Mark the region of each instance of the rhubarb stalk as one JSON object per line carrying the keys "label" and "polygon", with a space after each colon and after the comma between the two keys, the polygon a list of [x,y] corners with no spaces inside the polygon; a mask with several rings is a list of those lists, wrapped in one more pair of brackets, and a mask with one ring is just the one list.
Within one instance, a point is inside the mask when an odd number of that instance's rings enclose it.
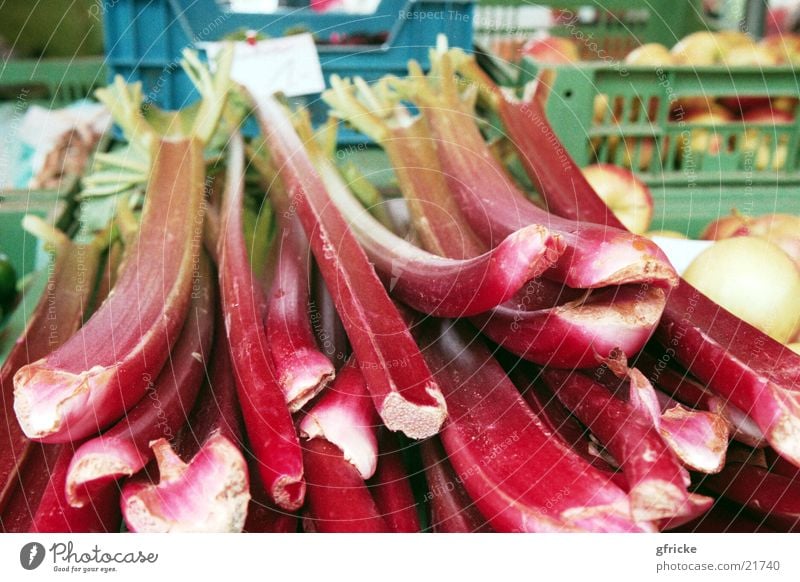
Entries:
{"label": "rhubarb stalk", "polygon": [[93,491],[113,480],[136,474],[153,459],[150,443],[160,438],[173,440],[187,419],[205,375],[205,367],[210,355],[210,346],[213,330],[214,286],[208,260],[203,259],[199,287],[194,293],[188,317],[168,361],[156,379],[149,385],[146,396],[127,413],[126,417],[106,432],[82,444],[75,452],[68,472],[66,490],[68,501],[78,508],[91,500]]}
{"label": "rhubarb stalk", "polygon": [[369,488],[379,510],[390,530],[395,533],[414,533],[420,531],[420,524],[417,507],[408,477],[408,473],[401,452],[398,447],[398,439],[393,435],[384,429],[381,433],[380,444],[380,456],[376,473],[369,483]]}
{"label": "rhubarb stalk", "polygon": [[266,325],[266,333],[275,370],[290,411],[296,412],[324,388],[336,373],[331,361],[318,349],[309,319],[309,289],[310,285],[308,241],[297,217],[293,216],[288,205],[281,204],[283,197],[277,196],[272,198],[277,213],[278,231],[275,241],[277,258],[272,279]]}
{"label": "rhubarb stalk", "polygon": [[263,324],[264,295],[251,270],[244,239],[243,228],[244,149],[242,137],[236,133],[230,141],[217,253],[221,294],[228,346],[232,360],[238,395],[251,448],[258,461],[261,478],[273,502],[283,509],[294,511],[302,505],[305,493],[302,453],[297,434],[272,362]]}
{"label": "rhubarb stalk", "polygon": [[257,118],[283,182],[306,232],[319,268],[332,295],[378,412],[386,425],[392,430],[401,430],[413,438],[424,438],[437,433],[446,416],[446,407],[440,391],[406,325],[383,287],[367,257],[343,218],[332,204],[326,189],[282,107],[271,98],[258,103]]}
{"label": "rhubarb stalk", "polygon": [[424,334],[431,344],[424,351],[444,390],[451,416],[440,434],[448,457],[457,473],[463,477],[464,486],[480,511],[496,531],[650,531],[651,525],[634,523],[628,498],[624,491],[611,484],[605,475],[568,453],[568,445],[554,438],[535,415],[489,352],[464,325],[443,321],[436,326],[426,323]]}

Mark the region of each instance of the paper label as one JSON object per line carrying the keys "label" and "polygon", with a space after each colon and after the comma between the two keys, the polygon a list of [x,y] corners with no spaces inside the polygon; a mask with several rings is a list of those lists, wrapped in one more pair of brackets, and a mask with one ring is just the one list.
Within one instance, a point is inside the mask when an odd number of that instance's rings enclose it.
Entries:
{"label": "paper label", "polygon": [[[280,38],[264,40],[252,43],[244,42],[235,42],[234,59],[231,76],[233,80],[245,86],[254,96],[266,97],[280,91],[289,97],[293,97],[319,93],[325,89],[324,79],[317,49],[311,34],[305,33]],[[222,43],[202,43],[212,61],[221,48]]]}

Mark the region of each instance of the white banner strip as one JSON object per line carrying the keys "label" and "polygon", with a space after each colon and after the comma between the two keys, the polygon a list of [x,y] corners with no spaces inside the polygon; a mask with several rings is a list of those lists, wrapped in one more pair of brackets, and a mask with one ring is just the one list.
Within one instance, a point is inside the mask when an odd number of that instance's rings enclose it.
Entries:
{"label": "white banner strip", "polygon": [[0,534],[0,579],[12,581],[66,579],[83,579],[123,581],[234,582],[241,580],[346,580],[350,582],[528,580],[644,581],[649,580],[800,580],[798,537],[788,534],[684,534],[655,535],[577,534],[549,535],[520,534],[416,535],[140,535],[128,534],[68,535]]}

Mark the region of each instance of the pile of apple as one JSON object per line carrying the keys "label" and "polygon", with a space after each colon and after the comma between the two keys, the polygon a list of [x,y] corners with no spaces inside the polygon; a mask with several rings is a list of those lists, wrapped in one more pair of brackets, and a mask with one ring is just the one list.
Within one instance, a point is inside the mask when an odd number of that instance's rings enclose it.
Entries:
{"label": "pile of apple", "polygon": [[[783,170],[787,160],[788,135],[776,136],[772,131],[746,126],[758,124],[776,126],[793,124],[798,99],[790,96],[772,98],[753,96],[740,96],[717,98],[709,96],[681,97],[674,105],[671,117],[672,122],[707,125],[711,129],[693,129],[688,138],[689,144],[680,143],[676,145],[679,155],[688,150],[696,154],[718,155],[724,146],[724,138],[713,129],[717,125],[737,123],[745,126],[736,149],[748,155],[753,170]],[[800,64],[800,36],[792,35],[772,36],[758,42],[742,32],[730,31],[717,32],[701,31],[686,36],[671,49],[657,43],[645,44],[633,50],[625,59],[626,65],[655,67],[676,66],[709,66],[730,67],[753,66],[761,67]],[[544,64],[567,64],[581,61],[577,42],[565,37],[546,37],[531,40],[522,47],[522,54]],[[625,139],[622,165],[644,171],[651,168],[654,155],[666,156],[670,144],[665,143],[661,152],[656,152],[655,140],[648,138]],[[618,113],[606,94],[597,94],[594,104],[594,125],[603,125],[609,118],[615,123]],[[620,137],[613,136],[609,138],[609,149],[615,149],[620,143]],[[596,152],[603,139],[596,137],[593,145]],[[638,162],[633,160],[638,140],[639,144]]]}

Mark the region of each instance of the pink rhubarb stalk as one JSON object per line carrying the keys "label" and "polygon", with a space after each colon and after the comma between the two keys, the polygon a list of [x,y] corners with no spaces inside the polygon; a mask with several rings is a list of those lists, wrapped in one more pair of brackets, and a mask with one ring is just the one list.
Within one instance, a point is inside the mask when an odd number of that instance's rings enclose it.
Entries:
{"label": "pink rhubarb stalk", "polygon": [[651,419],[642,414],[637,408],[615,396],[606,388],[585,375],[555,370],[544,370],[543,378],[566,407],[581,420],[604,445],[619,462],[629,485],[632,512],[637,521],[646,521],[671,517],[685,513],[688,507],[688,475],[659,434]]}
{"label": "pink rhubarb stalk", "polygon": [[511,234],[494,249],[473,258],[459,259],[441,257],[422,250],[391,232],[368,213],[350,191],[333,164],[307,141],[311,158],[332,200],[353,231],[372,262],[387,284],[391,294],[418,311],[441,317],[468,316],[484,312],[510,299],[522,289],[526,282],[542,273],[557,259],[561,249],[557,240],[553,240],[547,230],[537,225],[529,226]]}
{"label": "pink rhubarb stalk", "polygon": [[244,151],[242,137],[235,134],[230,143],[218,245],[219,277],[228,348],[231,356],[244,423],[252,450],[259,463],[261,478],[273,502],[283,509],[294,511],[302,505],[305,493],[302,452],[297,434],[272,362],[263,324],[264,295],[251,270],[243,233]]}
{"label": "pink rhubarb stalk", "polygon": [[[244,528],[247,509],[251,498],[247,463],[242,452],[240,425],[241,421],[232,366],[225,337],[224,326],[218,317],[213,361],[209,382],[202,390],[190,417],[177,454],[166,438],[158,438],[150,443],[158,465],[159,480],[156,485],[144,479],[134,479],[123,486],[121,504],[126,524],[131,531],[146,532],[240,532]],[[182,459],[191,459],[188,463]]]}
{"label": "pink rhubarb stalk", "polygon": [[335,445],[342,451],[345,458],[355,466],[364,480],[369,479],[375,472],[378,460],[378,443],[376,434],[379,420],[362,373],[355,358],[351,357],[347,364],[342,368],[333,384],[303,418],[299,425],[300,434],[307,439],[322,438]]}
{"label": "pink rhubarb stalk", "polygon": [[274,196],[273,201],[277,215],[278,231],[274,242],[276,255],[266,323],[266,333],[274,366],[290,412],[296,412],[324,388],[333,377],[335,373],[332,363],[317,347],[309,318],[309,292],[310,282],[309,269],[310,253],[307,239],[301,225],[282,196]]}
{"label": "pink rhubarb stalk", "polygon": [[410,66],[410,79],[396,83],[402,95],[416,104],[429,123],[437,144],[436,150],[450,189],[472,229],[486,244],[493,246],[513,232],[532,224],[537,224],[560,236],[567,248],[554,267],[546,275],[573,288],[585,289],[632,283],[646,283],[668,288],[677,284],[677,275],[661,250],[652,241],[617,229],[570,221],[550,214],[533,204],[513,181],[485,143],[476,123],[473,110],[474,94],[460,95],[450,56],[446,54],[440,56],[433,72],[427,78],[416,66]]}
{"label": "pink rhubarb stalk", "polygon": [[484,533],[493,531],[491,527],[470,498],[463,486],[463,480],[452,467],[438,438],[434,437],[421,443],[420,447],[424,469],[428,487],[424,500],[430,507],[429,513],[430,527],[434,533]]}
{"label": "pink rhubarb stalk", "polygon": [[355,467],[345,459],[339,448],[323,439],[317,438],[305,443],[304,458],[307,473],[308,495],[306,528],[320,533],[345,532],[374,533],[389,532],[390,530],[362,478]]}
{"label": "pink rhubarb stalk", "polygon": [[[64,344],[80,327],[88,308],[100,254],[100,250],[96,244],[76,245],[59,233],[57,239],[54,263],[49,273],[44,292],[29,317],[24,332],[19,336],[0,370],[0,402],[3,427],[0,431],[0,511],[1,513],[17,481],[16,475],[31,446],[13,412],[13,377],[22,366],[46,356],[54,349]],[[23,295],[21,310],[31,298]]]}
{"label": "pink rhubarb stalk", "polygon": [[310,319],[321,350],[333,363],[337,371],[348,361],[349,348],[347,336],[332,299],[323,278],[315,268],[314,281],[314,304],[311,310]]}
{"label": "pink rhubarb stalk", "polygon": [[257,115],[273,159],[308,237],[319,268],[332,295],[378,412],[386,425],[392,430],[401,430],[413,438],[424,438],[438,432],[447,414],[441,393],[407,327],[382,285],[368,259],[345,220],[333,205],[324,185],[282,107],[274,100],[268,99],[258,104]]}
{"label": "pink rhubarb stalk", "polygon": [[[716,304],[682,279],[670,295],[655,336],[665,350],[711,390],[752,418],[773,448],[800,467],[800,400],[800,356]],[[555,213],[582,221],[615,227],[622,226],[591,189],[573,190],[562,178],[553,180],[554,187],[541,190],[549,208]],[[544,150],[550,147],[545,140],[528,140],[522,155],[530,161],[530,174],[554,172],[547,164]],[[566,154],[569,165],[563,170],[570,176],[581,173]],[[533,131],[530,123],[519,131]],[[525,116],[520,116],[519,123],[523,123]]]}
{"label": "pink rhubarb stalk", "polygon": [[215,288],[208,259],[202,261],[200,285],[194,294],[188,317],[168,361],[157,378],[148,386],[148,394],[119,422],[105,433],[82,444],[75,452],[68,472],[66,494],[71,506],[80,507],[90,501],[95,490],[113,480],[136,474],[153,459],[150,442],[162,438],[172,440],[186,421],[205,375],[206,363],[209,359],[213,328],[215,297]]}
{"label": "pink rhubarb stalk", "polygon": [[25,435],[44,442],[66,442],[86,437],[114,423],[145,394],[150,379],[156,376],[164,364],[185,320],[190,301],[193,276],[199,259],[200,237],[193,235],[203,219],[203,186],[204,164],[201,142],[195,139],[161,140],[157,146],[138,237],[131,248],[114,291],[86,324],[63,345],[45,357],[21,368],[14,377],[15,393],[14,407]]}
{"label": "pink rhubarb stalk", "polygon": [[526,404],[503,370],[473,333],[444,320],[437,326],[429,325],[425,335],[430,341],[425,353],[444,391],[451,415],[441,434],[442,442],[455,471],[462,476],[465,488],[475,504],[495,530],[503,532],[518,531],[650,531],[650,525],[634,523],[628,498],[624,491],[610,483],[606,475],[569,454],[569,447],[559,439],[554,438]]}
{"label": "pink rhubarb stalk", "polygon": [[369,488],[379,510],[390,530],[395,533],[414,533],[420,531],[420,524],[417,507],[401,452],[398,448],[398,439],[385,429],[381,431],[380,454],[376,473],[369,483]]}

